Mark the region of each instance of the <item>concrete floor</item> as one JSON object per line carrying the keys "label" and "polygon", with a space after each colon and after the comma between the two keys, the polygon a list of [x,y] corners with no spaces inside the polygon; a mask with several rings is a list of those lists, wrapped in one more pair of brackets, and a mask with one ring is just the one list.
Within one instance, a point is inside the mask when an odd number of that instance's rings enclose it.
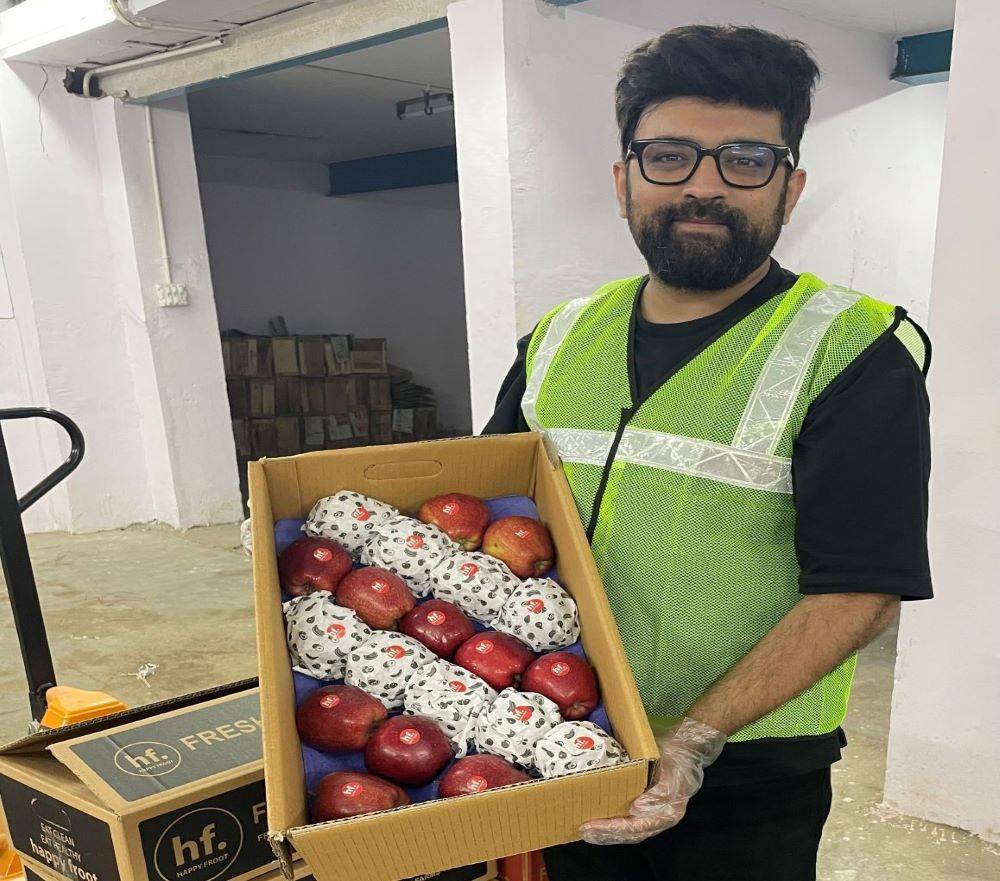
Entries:
{"label": "concrete floor", "polygon": [[[29,539],[57,670],[61,683],[107,691],[133,706],[254,675],[256,665],[249,561],[240,548],[236,526],[196,529],[182,534],[160,526],[84,535],[44,534]],[[820,881],[911,881],[916,878],[938,881],[994,881],[1000,877],[1000,849],[960,830],[896,814],[881,805],[896,633],[885,634],[862,653],[847,730],[850,743],[843,761],[834,766],[834,805],[820,853]],[[19,653],[6,599],[0,602],[0,741],[7,742],[25,733],[29,716]],[[151,663],[157,668],[145,681],[135,674]]]}

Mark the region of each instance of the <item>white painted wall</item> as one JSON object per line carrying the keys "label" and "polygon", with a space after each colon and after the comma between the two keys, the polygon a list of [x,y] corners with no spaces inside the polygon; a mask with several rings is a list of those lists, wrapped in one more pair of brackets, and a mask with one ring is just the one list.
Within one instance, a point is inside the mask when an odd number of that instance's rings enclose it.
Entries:
{"label": "white painted wall", "polygon": [[934,466],[930,518],[931,552],[937,596],[933,603],[906,606],[901,620],[885,791],[885,802],[906,813],[966,828],[991,841],[1000,843],[1000,641],[997,636],[1000,607],[997,574],[1000,569],[1000,514],[995,500],[1000,496],[1000,391],[997,386],[995,328],[1000,319],[995,280],[1000,271],[1000,253],[996,246],[996,206],[1000,196],[1000,176],[992,149],[1000,136],[1000,119],[988,109],[991,55],[1000,37],[1000,8],[991,0],[959,0],[952,60],[942,188],[933,276],[934,296],[931,312],[935,358],[930,374]]}
{"label": "white painted wall", "polygon": [[[561,300],[590,293],[606,280],[646,271],[624,221],[618,218],[610,168],[618,152],[612,92],[624,54],[652,35],[681,24],[705,22],[754,23],[804,40],[811,45],[825,74],[803,145],[803,165],[812,175],[804,197],[775,254],[794,270],[806,270],[907,306],[920,318],[926,317],[944,118],[945,86],[903,87],[889,81],[893,58],[892,40],[882,35],[837,28],[757,4],[730,0],[678,0],[668,5],[656,0],[593,0],[561,10],[526,0],[463,0],[449,8],[459,148],[466,274],[467,317],[470,339],[496,339],[490,356],[473,351],[473,423],[480,428],[492,411],[496,389],[511,360],[515,337],[528,332],[547,309]],[[483,131],[508,162],[489,163],[468,153],[482,150]],[[509,292],[513,291],[514,328],[509,321]]]}
{"label": "white painted wall", "polygon": [[[62,71],[23,65],[0,65],[0,125],[6,169],[8,225],[2,228],[5,250],[11,240],[11,283],[16,319],[0,320],[4,342],[17,343],[24,352],[21,370],[4,371],[2,383],[4,402],[53,406],[78,421],[88,442],[84,463],[62,488],[28,517],[28,528],[82,531],[118,527],[156,519],[178,526],[235,520],[239,515],[239,496],[211,290],[201,225],[187,117],[182,106],[157,111],[169,237],[175,252],[177,279],[190,284],[192,306],[168,311],[156,307],[153,285],[162,270],[151,210],[148,156],[142,108],[81,100],[66,93],[59,83]],[[62,459],[57,430],[20,430],[11,451],[19,486],[25,488]]]}
{"label": "white painted wall", "polygon": [[266,334],[268,319],[281,313],[293,333],[349,333],[360,337],[387,337],[390,361],[414,372],[414,380],[435,390],[439,403],[439,421],[443,427],[471,432],[469,408],[469,367],[464,315],[461,238],[456,185],[438,185],[328,198],[328,174],[324,165],[203,155],[198,158],[205,221],[220,327]]}

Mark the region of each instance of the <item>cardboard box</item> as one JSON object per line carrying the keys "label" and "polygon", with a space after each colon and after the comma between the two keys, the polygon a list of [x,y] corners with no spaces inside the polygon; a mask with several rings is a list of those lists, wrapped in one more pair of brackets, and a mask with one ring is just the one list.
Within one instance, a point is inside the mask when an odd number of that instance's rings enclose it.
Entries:
{"label": "cardboard box", "polygon": [[[537,432],[512,435],[468,438],[321,452],[249,463],[248,472],[254,553],[253,563],[264,735],[264,754],[271,839],[289,866],[292,852],[304,858],[318,881],[390,881],[578,840],[578,826],[589,819],[625,815],[633,799],[646,789],[656,770],[658,754],[574,501],[557,457],[548,451]],[[443,799],[327,823],[309,823],[300,744],[296,735],[294,689],[280,601],[273,526],[277,519],[305,517],[318,499],[343,488],[358,491],[388,502],[412,517],[425,499],[453,490],[488,498],[512,494],[532,496],[556,543],[559,578],[577,602],[584,650],[597,673],[609,719],[631,760],[619,765],[553,779],[532,781],[453,799]]]}
{"label": "cardboard box", "polygon": [[0,749],[0,799],[12,845],[30,867],[76,881],[173,881],[210,877],[215,881],[247,879],[276,869],[275,855],[268,842],[261,751],[259,695],[251,680],[171,700],[108,717],[33,735]]}
{"label": "cardboard box", "polygon": [[249,382],[245,379],[226,379],[227,392],[230,408],[231,419],[244,419],[250,417],[250,399]]}
{"label": "cardboard box", "polygon": [[[497,864],[494,860],[486,862],[436,873],[421,875],[406,881],[492,881],[497,878]],[[25,860],[24,865],[25,881],[63,881],[62,876],[54,874],[30,860]],[[295,881],[316,881],[304,862],[298,861],[292,865],[292,876]],[[279,867],[257,877],[257,881],[284,881],[284,876]]]}
{"label": "cardboard box", "polygon": [[370,415],[370,438],[372,443],[377,444],[387,444],[393,442],[392,419],[392,412],[372,412]]}
{"label": "cardboard box", "polygon": [[222,338],[222,347],[225,375],[231,378],[266,378],[273,375],[273,367],[271,341],[271,337],[253,337],[227,336]]}
{"label": "cardboard box", "polygon": [[353,430],[350,424],[349,418],[345,415],[332,414],[324,417],[324,423],[326,431],[326,437],[328,444],[353,440]]}
{"label": "cardboard box", "polygon": [[392,411],[391,383],[389,377],[378,377],[369,379],[368,385],[369,389],[369,406],[372,411]]}
{"label": "cardboard box", "polygon": [[385,339],[364,339],[354,338],[351,342],[351,373],[384,374],[388,373],[387,348]]}
{"label": "cardboard box", "polygon": [[326,376],[327,372],[325,347],[327,340],[323,337],[298,337],[298,350],[300,375],[317,378]]}
{"label": "cardboard box", "polygon": [[328,338],[325,345],[326,365],[327,374],[333,376],[351,373],[350,342],[350,337],[343,335],[335,335]]}
{"label": "cardboard box", "polygon": [[541,851],[534,851],[527,853],[501,858],[498,862],[498,874],[502,881],[548,881],[548,876]]}
{"label": "cardboard box", "polygon": [[326,434],[324,420],[323,416],[308,416],[302,418],[303,426],[302,432],[303,442],[303,451],[312,451],[325,449]]}
{"label": "cardboard box", "polygon": [[303,390],[302,385],[303,381],[299,376],[293,377],[280,377],[275,379],[275,407],[276,415],[282,416],[303,415]]}
{"label": "cardboard box", "polygon": [[346,415],[350,407],[349,396],[349,381],[347,377],[332,377],[325,380],[324,385],[324,415]]}
{"label": "cardboard box", "polygon": [[303,415],[312,416],[323,416],[328,412],[326,408],[326,379],[312,378],[305,378],[301,381],[301,407]]}
{"label": "cardboard box", "polygon": [[366,407],[352,407],[349,411],[348,416],[354,437],[362,439],[368,438],[370,431],[370,425],[369,412]]}
{"label": "cardboard box", "polygon": [[254,419],[249,421],[249,439],[251,455],[258,458],[275,455],[277,448],[277,437],[275,419]]}
{"label": "cardboard box", "polygon": [[275,381],[271,379],[249,379],[249,415],[253,418],[268,418],[275,416]]}
{"label": "cardboard box", "polygon": [[296,337],[273,337],[271,342],[272,346],[274,373],[278,377],[299,375],[298,347]]}
{"label": "cardboard box", "polygon": [[279,417],[274,420],[276,436],[276,454],[280,456],[293,455],[302,451],[302,426],[300,417]]}
{"label": "cardboard box", "polygon": [[253,454],[250,439],[249,422],[246,420],[233,420],[232,423],[235,446],[237,456],[243,458],[250,458]]}

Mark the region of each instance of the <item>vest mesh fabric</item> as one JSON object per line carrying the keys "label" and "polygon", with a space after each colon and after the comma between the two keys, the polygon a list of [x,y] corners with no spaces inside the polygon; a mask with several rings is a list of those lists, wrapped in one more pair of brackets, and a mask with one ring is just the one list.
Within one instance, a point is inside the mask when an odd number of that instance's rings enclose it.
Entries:
{"label": "vest mesh fabric", "polygon": [[[701,476],[617,460],[611,467],[591,544],[637,685],[655,731],[677,721],[705,690],[760,641],[801,598],[798,588],[799,567],[795,552],[795,513],[792,494],[727,484]],[[805,273],[791,289],[759,306],[706,347],[642,403],[629,422],[630,427],[730,445],[766,362],[801,306],[826,285],[816,277]],[[534,412],[542,430],[571,428],[615,432],[630,401],[627,341],[631,310],[642,276],[604,285],[587,304],[545,371]],[[834,319],[815,350],[774,454],[788,459],[810,403],[851,362],[894,323],[895,307],[861,296]],[[834,731],[845,716],[856,659],[853,654],[825,677],[792,700],[732,735],[731,740],[812,735]],[[563,462],[584,525],[588,523],[603,472],[601,463]],[[536,354],[557,308],[541,321],[527,349],[526,372],[531,378]]]}

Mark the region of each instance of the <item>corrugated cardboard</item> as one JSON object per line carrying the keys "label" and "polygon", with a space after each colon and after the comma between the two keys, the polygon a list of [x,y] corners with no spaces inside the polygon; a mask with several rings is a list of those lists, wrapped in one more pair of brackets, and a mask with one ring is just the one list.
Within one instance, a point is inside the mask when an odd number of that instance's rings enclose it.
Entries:
{"label": "corrugated cardboard", "polygon": [[367,373],[384,374],[388,372],[387,349],[386,340],[374,338],[368,339],[352,338],[351,343],[351,373]]}
{"label": "corrugated cardboard", "polygon": [[0,749],[0,800],[12,845],[27,862],[74,881],[233,881],[250,878],[277,867],[268,842],[261,754],[259,695],[251,680],[35,735]]}
{"label": "corrugated cardboard", "polygon": [[271,379],[250,379],[249,384],[249,401],[250,417],[255,418],[267,418],[275,416],[275,381]]}
{"label": "corrugated cardboard", "polygon": [[[319,881],[390,881],[577,840],[579,825],[589,819],[626,814],[631,801],[649,785],[659,755],[562,468],[535,432],[504,436],[467,438],[330,451],[249,463],[249,486],[254,552],[253,560],[269,821],[272,840],[279,852],[302,856]],[[584,651],[596,669],[610,723],[632,759],[626,764],[555,779],[534,781],[452,799],[438,800],[321,824],[309,824],[300,747],[296,733],[293,679],[287,651],[276,563],[273,524],[277,519],[305,517],[316,500],[341,489],[355,490],[388,502],[411,516],[428,497],[456,490],[487,498],[511,494],[531,495],[556,542],[559,578],[578,603]]]}
{"label": "corrugated cardboard", "polygon": [[286,376],[299,376],[298,344],[296,338],[290,337],[273,337],[272,342],[273,366],[275,376],[281,377]]}

